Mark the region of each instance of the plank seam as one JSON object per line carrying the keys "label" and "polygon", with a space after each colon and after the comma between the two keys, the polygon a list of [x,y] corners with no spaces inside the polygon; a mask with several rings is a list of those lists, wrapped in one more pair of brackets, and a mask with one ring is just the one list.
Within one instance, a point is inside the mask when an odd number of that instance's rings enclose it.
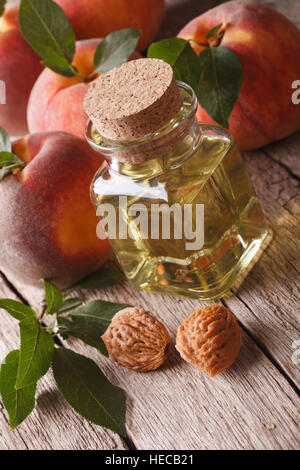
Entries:
{"label": "plank seam", "polygon": [[18,298],[21,302],[28,306],[30,306],[29,304],[19,291],[16,288],[8,279],[2,270],[1,272],[0,270],[0,274],[3,278],[8,287]]}
{"label": "plank seam", "polygon": [[273,162],[278,164],[281,167],[286,170],[290,177],[291,177],[297,180],[298,181],[300,181],[300,177],[291,170],[286,164],[279,160],[278,160],[271,155],[264,147],[262,150],[262,153],[264,153],[266,157],[270,158]]}
{"label": "plank seam", "polygon": [[[277,362],[268,349],[244,324],[237,318],[240,325],[243,330],[247,335],[256,345],[278,371],[287,381],[294,391],[300,398],[300,390],[297,385],[292,379],[285,371],[281,365]],[[234,294],[252,314],[254,314],[252,310],[238,294]],[[227,304],[225,300],[221,300],[224,306],[232,310]]]}

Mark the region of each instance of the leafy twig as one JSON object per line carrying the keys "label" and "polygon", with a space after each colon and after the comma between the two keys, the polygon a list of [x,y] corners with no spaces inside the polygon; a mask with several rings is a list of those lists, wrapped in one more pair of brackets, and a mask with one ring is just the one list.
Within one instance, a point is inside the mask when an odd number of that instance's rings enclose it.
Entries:
{"label": "leafy twig", "polygon": [[67,77],[75,76],[84,82],[89,82],[94,75],[99,73],[103,73],[115,67],[122,65],[133,53],[137,45],[141,32],[139,29],[125,29],[111,33],[100,43],[95,52],[94,59],[95,69],[91,75],[87,76],[82,76],[73,63],[76,45],[76,37],[68,19],[61,7],[52,0],[21,0],[19,15],[19,22],[22,34],[27,41],[42,59],[42,64],[57,73]]}
{"label": "leafy twig", "polygon": [[[89,334],[94,334],[94,346],[107,357],[107,351],[100,337],[105,331],[115,313],[125,306],[102,301],[94,301],[74,311],[85,300],[81,298],[67,298],[73,289],[69,289],[69,293],[64,295],[58,287],[51,283],[44,281],[46,306],[41,317],[38,319],[36,312],[28,306],[11,299],[0,299],[0,308],[4,309],[19,322],[21,341],[20,350],[12,351],[2,363],[0,371],[0,393],[5,407],[9,415],[11,429],[16,427],[27,418],[34,408],[37,383],[52,365],[57,386],[67,401],[77,412],[90,421],[108,428],[125,436],[125,394],[121,389],[112,385],[94,362],[63,347],[54,349],[54,338],[59,335],[65,336],[69,334],[91,344]],[[118,283],[121,278],[118,274],[114,276],[111,269],[103,268],[76,285],[86,288]],[[47,327],[41,321],[45,315],[51,315],[51,324]],[[105,280],[105,270],[109,274]],[[85,332],[89,332],[85,337]]]}

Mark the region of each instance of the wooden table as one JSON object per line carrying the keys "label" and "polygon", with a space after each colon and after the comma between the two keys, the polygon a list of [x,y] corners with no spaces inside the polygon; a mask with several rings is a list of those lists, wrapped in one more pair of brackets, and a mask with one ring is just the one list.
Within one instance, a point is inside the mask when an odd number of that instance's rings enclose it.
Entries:
{"label": "wooden table", "polygon": [[[299,449],[299,387],[300,347],[299,316],[299,222],[300,132],[282,141],[257,151],[244,153],[245,161],[254,185],[274,232],[274,240],[244,282],[237,294],[223,301],[239,319],[243,332],[243,341],[239,358],[228,371],[213,379],[182,360],[174,350],[166,364],[154,373],[138,374],[122,369],[79,341],[75,340],[68,343],[75,350],[93,358],[112,382],[126,390],[128,439],[124,440],[113,433],[91,424],[80,418],[62,399],[49,372],[38,385],[37,409],[17,430],[9,431],[7,414],[0,402],[0,449],[192,449]],[[142,306],[154,312],[166,325],[174,340],[177,328],[183,318],[205,303],[133,291],[126,283],[121,287],[108,288],[88,295],[90,299],[102,299]],[[168,11],[160,36],[173,35],[191,18],[220,2],[199,0],[168,0]],[[3,273],[0,284],[0,296],[26,300],[35,308],[40,309],[43,302],[42,292],[7,279]],[[12,349],[18,347],[17,323],[2,311],[0,317],[0,359]],[[262,2],[275,6],[300,26],[300,9],[296,0],[278,0]]]}

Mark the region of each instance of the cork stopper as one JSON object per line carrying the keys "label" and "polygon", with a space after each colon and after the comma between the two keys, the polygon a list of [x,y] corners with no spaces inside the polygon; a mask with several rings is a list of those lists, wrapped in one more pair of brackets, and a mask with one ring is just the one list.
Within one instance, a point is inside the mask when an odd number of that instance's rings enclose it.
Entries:
{"label": "cork stopper", "polygon": [[182,104],[182,98],[170,65],[159,59],[138,59],[126,63],[102,75],[91,84],[84,101],[84,109],[100,135],[109,140],[116,140],[131,141],[151,134],[167,124],[178,112]]}

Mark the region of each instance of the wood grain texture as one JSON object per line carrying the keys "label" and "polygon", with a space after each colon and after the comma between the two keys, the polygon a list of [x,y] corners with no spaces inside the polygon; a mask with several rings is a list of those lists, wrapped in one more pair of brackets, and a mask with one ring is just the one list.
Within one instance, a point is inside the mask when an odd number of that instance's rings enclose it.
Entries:
{"label": "wood grain texture", "polygon": [[[287,169],[279,163],[268,156],[271,152],[275,153],[277,147],[273,144],[260,151],[250,152],[244,152],[244,160],[257,193],[274,233],[273,241],[267,249],[260,260],[251,271],[235,296],[225,300],[226,305],[230,307],[252,336],[270,355],[282,368],[299,387],[300,383],[299,365],[293,364],[291,357],[294,351],[292,347],[294,341],[300,338],[298,306],[300,301],[300,231],[298,218],[299,214],[299,206],[293,195],[299,193],[299,181],[293,175],[291,170]],[[15,285],[28,302],[33,302],[36,309],[40,310],[43,299],[43,293],[31,287],[25,286],[14,281]],[[287,155],[297,154],[294,150],[294,135],[287,140],[281,150],[281,159],[286,148]],[[290,158],[291,169],[293,169],[292,160],[297,166],[297,159]],[[115,299],[112,288],[111,299]]]}
{"label": "wood grain texture", "polygon": [[[99,364],[111,381],[127,391],[127,426],[130,439],[138,449],[291,449],[300,444],[297,435],[297,395],[283,377],[247,335],[243,333],[243,343],[241,353],[235,365],[228,371],[214,379],[210,378],[194,367],[182,360],[174,348],[169,360],[160,370],[145,374],[140,374],[124,369],[101,356],[97,351],[76,340],[69,341],[70,346],[78,352],[88,354]],[[184,318],[203,303],[141,292],[137,297],[137,292],[125,284],[123,289],[106,289],[93,295],[89,294],[89,299],[99,298],[136,305],[137,303],[147,310],[154,312],[165,325],[174,341],[178,326]]]}
{"label": "wood grain texture", "polygon": [[[300,383],[299,366],[292,362],[292,341],[300,339],[299,324],[299,213],[299,174],[300,132],[278,143],[274,143],[259,151],[245,153],[244,158],[255,188],[274,232],[274,240],[248,276],[236,295],[224,300],[238,318],[244,330],[242,348],[238,360],[228,371],[213,379],[181,360],[175,349],[165,365],[158,372],[139,374],[125,370],[102,357],[98,352],[79,341],[73,340],[65,344],[77,351],[88,355],[98,363],[113,383],[125,389],[127,393],[127,426],[130,438],[138,449],[299,449],[299,398],[280,371],[280,367],[295,385]],[[49,373],[41,382],[37,410],[17,431],[8,432],[6,412],[0,408],[0,448],[116,448],[124,446],[119,438],[83,421],[63,402],[57,397],[52,377]],[[126,284],[121,288],[105,289],[88,295],[89,299],[103,299],[140,305],[156,314],[166,325],[173,338],[181,321],[203,303],[134,291]],[[160,38],[175,35],[189,20],[221,2],[210,0],[167,0],[168,8],[166,18],[159,34]],[[16,322],[0,312],[0,350],[16,347]],[[294,0],[265,0],[261,2],[277,8],[300,27],[300,14],[298,2]],[[11,280],[23,297],[39,310],[43,302],[43,291]],[[2,281],[0,285],[0,295],[13,296]]]}
{"label": "wood grain texture", "polygon": [[290,175],[291,176],[299,180],[300,176],[300,131],[287,138],[277,142],[272,143],[263,149],[263,153],[267,154],[270,159],[276,162],[284,168],[285,168]]}
{"label": "wood grain texture", "polygon": [[[294,195],[299,193],[299,182],[287,169],[268,157],[269,150],[244,153],[244,159],[255,188],[274,233],[273,241],[249,274],[236,295],[226,300],[226,305],[230,307],[257,342],[262,346],[293,380],[295,384],[300,385],[300,376],[299,365],[294,364],[291,358],[293,351],[292,345],[294,341],[300,338],[299,310],[300,296],[300,261],[299,257],[300,243],[299,206],[295,200]],[[284,146],[280,157],[283,158]],[[276,144],[272,144],[273,152]]]}
{"label": "wood grain texture", "polygon": [[[120,449],[124,450],[127,448],[119,436],[98,426],[89,423],[76,414],[64,400],[57,388],[51,372],[48,372],[44,378],[39,382],[37,390],[37,405],[35,410],[16,430],[10,431],[7,414],[0,401],[0,450],[27,449],[37,450],[66,449],[73,450],[96,449],[100,450],[109,449]],[[19,348],[19,341],[18,322],[10,317],[7,313],[0,309],[0,362],[11,350]],[[12,298],[18,300],[7,286],[2,277],[0,277],[0,297]]]}
{"label": "wood grain texture", "polygon": [[[297,434],[297,395],[284,378],[248,336],[244,333],[241,353],[235,365],[214,380],[180,359],[174,348],[169,360],[161,369],[153,373],[139,374],[124,369],[101,356],[99,352],[74,339],[67,341],[65,345],[80,353],[86,354],[93,358],[112,382],[127,391],[127,426],[129,437],[138,449],[289,449],[299,446]],[[91,293],[84,291],[73,294],[85,295],[89,300],[101,299],[141,306],[155,313],[166,326],[174,340],[178,326],[185,317],[204,303],[196,301],[151,294],[144,292],[138,293],[125,283],[122,288],[109,288]],[[41,305],[42,295],[36,291],[35,304]]]}

